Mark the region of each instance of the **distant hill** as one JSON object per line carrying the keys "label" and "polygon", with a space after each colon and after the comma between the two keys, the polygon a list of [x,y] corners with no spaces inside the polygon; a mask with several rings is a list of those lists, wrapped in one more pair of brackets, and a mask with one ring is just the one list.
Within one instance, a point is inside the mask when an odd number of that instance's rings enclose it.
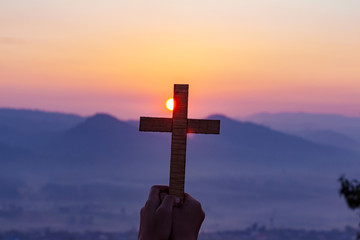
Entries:
{"label": "distant hill", "polygon": [[168,150],[160,151],[164,143],[161,136],[141,134],[136,128],[107,114],[97,114],[86,119],[72,128],[59,134],[51,141],[45,145],[44,151],[53,156],[59,169],[63,169],[66,166],[74,169],[78,168],[87,170],[82,172],[78,177],[91,173],[90,175],[121,177],[132,175],[139,169],[143,171],[156,164],[162,159],[168,156]]}
{"label": "distant hill", "polygon": [[313,142],[314,142],[331,146],[336,146],[341,148],[360,151],[360,143],[358,142],[353,138],[345,134],[337,132],[332,130],[325,129],[321,129],[319,130],[304,130],[292,131],[292,135],[293,134],[300,136]]}
{"label": "distant hill", "polygon": [[[286,168],[291,169],[306,169],[309,171],[316,171],[326,166],[330,172],[330,168],[336,171],[340,170],[345,165],[349,165],[353,164],[358,155],[353,152],[325,145],[314,143],[303,138],[273,130],[267,127],[248,122],[244,122],[236,121],[220,115],[209,116],[209,118],[221,120],[221,132],[220,136],[197,135],[189,139],[189,148],[194,154],[205,155],[216,162],[218,161],[214,159],[226,159],[221,163],[239,164],[239,168],[242,164],[261,166],[270,169]],[[214,150],[209,151],[209,147]]]}
{"label": "distant hill", "polygon": [[84,117],[79,116],[79,115],[54,112],[46,112],[38,110],[17,109],[5,108],[0,108],[0,125],[15,128],[20,129],[25,132],[33,131],[31,132],[46,131],[52,132],[55,131],[62,131],[70,128],[84,120]]}
{"label": "distant hill", "polygon": [[66,130],[85,120],[80,116],[72,114],[67,114],[51,112],[47,112],[36,110],[16,109],[0,108],[0,142],[4,142],[13,145],[32,147],[42,144],[53,134],[57,132]]}
{"label": "distant hill", "polygon": [[[149,187],[154,184],[168,184],[171,133],[138,132],[138,121],[122,121],[110,115],[102,113],[86,118],[66,114],[12,110],[5,110],[0,117],[0,133],[13,130],[17,133],[11,137],[2,137],[0,141],[0,172],[4,183],[0,188],[7,189],[0,196],[0,205],[7,206],[20,205],[23,215],[15,214],[18,218],[2,218],[0,213],[1,221],[14,228],[27,223],[28,216],[42,216],[42,220],[34,221],[32,227],[53,226],[67,226],[73,229],[94,229],[98,228],[115,229],[119,226],[128,229],[138,224],[138,211],[145,200]],[[337,227],[351,222],[350,215],[337,192],[337,178],[345,173],[351,176],[357,176],[360,169],[360,154],[351,150],[323,144],[265,126],[250,122],[237,121],[221,115],[213,115],[208,118],[221,120],[221,135],[190,134],[188,138],[187,169],[186,190],[202,202],[207,214],[205,229],[213,229],[236,228],[238,224],[248,226],[248,222],[265,221],[276,217],[278,223],[286,226],[312,228]],[[73,218],[75,213],[84,218],[80,225],[74,225]],[[89,222],[101,222],[101,225],[93,225]],[[42,127],[42,116],[46,124]],[[87,221],[90,217],[94,221]],[[28,127],[32,128],[29,134]]]}
{"label": "distant hill", "polygon": [[343,116],[334,114],[324,114],[302,113],[277,113],[275,114],[265,113],[254,114],[243,119],[245,120],[270,127],[273,129],[303,137],[311,141],[334,146],[356,150],[360,150],[360,118]]}

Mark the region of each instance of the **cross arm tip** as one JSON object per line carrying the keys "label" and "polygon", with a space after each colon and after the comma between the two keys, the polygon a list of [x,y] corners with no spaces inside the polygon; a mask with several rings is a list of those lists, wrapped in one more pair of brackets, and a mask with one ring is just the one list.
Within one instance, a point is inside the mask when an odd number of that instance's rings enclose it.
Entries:
{"label": "cross arm tip", "polygon": [[140,117],[139,130],[140,131],[159,132],[171,132],[172,130],[172,119],[170,118],[165,118],[145,117]]}

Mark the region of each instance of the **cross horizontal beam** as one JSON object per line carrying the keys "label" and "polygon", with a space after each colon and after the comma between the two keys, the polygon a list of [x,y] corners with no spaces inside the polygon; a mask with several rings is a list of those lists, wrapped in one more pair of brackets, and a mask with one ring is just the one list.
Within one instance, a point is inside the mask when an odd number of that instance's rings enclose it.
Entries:
{"label": "cross horizontal beam", "polygon": [[207,134],[219,134],[220,132],[220,120],[214,120],[192,119],[188,119],[187,127],[187,131],[188,133]]}
{"label": "cross horizontal beam", "polygon": [[149,117],[140,117],[140,123],[139,130],[141,131],[160,132],[172,132],[172,118],[167,118]]}
{"label": "cross horizontal beam", "polygon": [[139,129],[140,131],[163,132],[172,132],[171,145],[170,174],[169,189],[169,194],[180,198],[182,203],[184,199],[185,172],[186,158],[187,133],[214,134],[219,134],[220,130],[220,120],[187,119],[188,109],[188,90],[189,86],[186,84],[174,84],[174,93],[173,97],[174,101],[173,118],[168,118],[140,117],[140,124]]}
{"label": "cross horizontal beam", "polygon": [[[193,119],[187,119],[187,133],[208,134],[219,134],[220,130],[220,120],[213,120]],[[140,124],[139,131],[162,132],[172,132],[173,119],[171,118],[144,117],[140,117]]]}

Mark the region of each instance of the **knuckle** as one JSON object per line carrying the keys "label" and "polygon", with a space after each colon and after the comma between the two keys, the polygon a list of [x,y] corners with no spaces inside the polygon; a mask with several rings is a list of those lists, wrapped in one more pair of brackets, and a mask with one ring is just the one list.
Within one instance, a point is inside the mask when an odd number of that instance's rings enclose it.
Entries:
{"label": "knuckle", "polygon": [[173,196],[169,195],[168,195],[165,193],[163,201],[166,202],[173,201],[174,200]]}
{"label": "knuckle", "polygon": [[141,216],[145,214],[146,211],[145,206],[141,208],[140,213]]}
{"label": "knuckle", "polygon": [[205,212],[203,210],[201,203],[197,201],[194,201],[194,209],[198,212],[199,216],[203,219],[205,218]]}
{"label": "knuckle", "polygon": [[159,188],[158,185],[153,185],[152,187],[151,185],[150,191],[154,191],[158,189]]}
{"label": "knuckle", "polygon": [[197,201],[193,201],[195,202],[193,203],[195,208],[198,209],[202,209],[201,203]]}
{"label": "knuckle", "polygon": [[151,200],[147,200],[144,207],[146,209],[152,208],[150,207],[155,204],[154,203],[152,200]]}
{"label": "knuckle", "polygon": [[200,215],[202,220],[204,220],[206,215],[205,216],[205,212],[201,209]]}

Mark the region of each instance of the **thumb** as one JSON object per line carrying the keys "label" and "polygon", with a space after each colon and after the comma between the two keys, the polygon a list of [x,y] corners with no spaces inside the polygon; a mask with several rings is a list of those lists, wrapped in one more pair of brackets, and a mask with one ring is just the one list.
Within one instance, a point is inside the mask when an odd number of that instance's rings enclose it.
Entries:
{"label": "thumb", "polygon": [[166,195],[164,199],[161,204],[157,210],[157,211],[162,212],[166,212],[171,214],[172,211],[174,206],[179,203],[180,203],[180,199],[178,197],[169,195]]}

